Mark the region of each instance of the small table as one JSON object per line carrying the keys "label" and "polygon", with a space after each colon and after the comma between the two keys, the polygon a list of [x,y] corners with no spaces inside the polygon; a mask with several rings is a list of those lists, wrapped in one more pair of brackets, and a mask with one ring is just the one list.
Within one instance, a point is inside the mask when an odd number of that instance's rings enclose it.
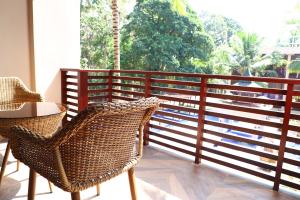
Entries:
{"label": "small table", "polygon": [[[22,103],[18,103],[4,104],[0,105],[0,135],[6,138],[10,138],[10,128],[16,125],[20,125],[32,131],[40,134],[44,136],[50,136],[55,133],[59,126],[62,120],[66,113],[66,109],[63,105],[55,103],[49,102],[26,102]],[[10,150],[10,141],[8,141],[3,160],[0,175],[0,185],[2,180],[7,163],[8,157]]]}

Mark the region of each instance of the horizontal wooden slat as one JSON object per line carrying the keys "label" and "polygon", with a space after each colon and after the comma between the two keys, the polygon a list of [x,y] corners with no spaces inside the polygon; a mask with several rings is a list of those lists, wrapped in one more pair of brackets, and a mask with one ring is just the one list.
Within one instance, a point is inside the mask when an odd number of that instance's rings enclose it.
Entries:
{"label": "horizontal wooden slat", "polygon": [[74,82],[66,82],[67,87],[69,85],[75,86],[78,86],[78,83]]}
{"label": "horizontal wooden slat", "polygon": [[131,95],[140,96],[144,96],[145,94],[141,92],[130,91],[124,90],[112,89],[112,92],[117,92],[118,93]]}
{"label": "horizontal wooden slat", "polygon": [[95,90],[88,90],[88,94],[102,93],[109,92],[109,89],[99,89]]}
{"label": "horizontal wooden slat", "polygon": [[108,82],[98,82],[100,83],[96,82],[98,83],[92,82],[94,83],[88,83],[88,86],[107,86],[108,84]]}
{"label": "horizontal wooden slat", "polygon": [[292,96],[300,96],[300,91],[298,90],[294,90],[292,94],[294,95]]}
{"label": "horizontal wooden slat", "polygon": [[296,114],[291,114],[290,117],[291,119],[300,120],[300,115]]}
{"label": "horizontal wooden slat", "polygon": [[73,79],[78,79],[78,76],[74,75],[66,75],[67,80],[68,78]]}
{"label": "horizontal wooden slat", "polygon": [[109,97],[106,95],[98,95],[96,96],[91,96],[87,98],[90,100],[99,100],[104,99]]}
{"label": "horizontal wooden slat", "polygon": [[194,135],[180,131],[172,129],[165,127],[160,126],[153,124],[150,123],[149,126],[151,128],[158,129],[164,131],[166,131],[173,134],[179,135],[190,138],[195,139],[197,138],[196,135]]}
{"label": "horizontal wooden slat", "polygon": [[280,139],[280,135],[275,134],[267,132],[251,129],[238,126],[226,124],[224,123],[215,122],[207,120],[205,120],[205,124],[218,127],[230,129],[239,131],[255,135],[260,136],[262,136],[276,139]]}
{"label": "horizontal wooden slat", "polygon": [[285,180],[283,180],[281,178],[280,183],[281,184],[295,189],[300,190],[300,184],[293,183]]}
{"label": "horizontal wooden slat", "polygon": [[297,166],[300,166],[300,161],[295,160],[287,158],[283,158],[285,159],[283,160],[285,163]]}
{"label": "horizontal wooden slat", "polygon": [[285,102],[284,101],[274,100],[258,98],[250,97],[241,96],[235,95],[219,94],[211,93],[207,93],[207,97],[217,98],[221,99],[225,99],[230,100],[243,102],[256,103],[267,104],[277,106],[284,106],[285,104]]}
{"label": "horizontal wooden slat", "polygon": [[282,126],[282,124],[274,122],[263,120],[256,119],[243,117],[231,115],[219,113],[209,111],[205,111],[205,114],[208,115],[223,118],[232,120],[245,122],[259,125],[273,127],[277,128],[281,128]]}
{"label": "horizontal wooden slat", "polygon": [[276,150],[278,150],[279,147],[276,145],[263,142],[251,139],[241,137],[218,132],[206,129],[204,129],[204,132],[210,134],[217,136],[221,138],[224,138],[233,140],[250,144],[258,145],[259,146],[268,148]]}
{"label": "horizontal wooden slat", "polygon": [[288,141],[295,143],[300,144],[300,138],[292,137],[288,136],[287,138],[287,142]]}
{"label": "horizontal wooden slat", "polygon": [[[221,146],[227,148],[251,154],[262,157],[268,158],[274,160],[274,161],[278,159],[278,156],[271,154],[260,151],[257,151],[250,148],[243,147],[239,145],[235,145],[233,144],[227,143],[220,141],[209,139],[205,137],[204,136],[203,141],[213,144],[217,146]],[[247,142],[247,143],[251,144],[248,142]]]}
{"label": "horizontal wooden slat", "polygon": [[138,77],[123,76],[114,76],[112,77],[113,79],[126,80],[139,81],[143,82],[146,80],[144,78]]}
{"label": "horizontal wooden slat", "polygon": [[174,121],[164,119],[152,116],[154,117],[150,118],[155,121],[171,125],[179,127],[188,129],[197,131],[197,127],[192,126],[178,123]]}
{"label": "horizontal wooden slat", "polygon": [[253,175],[270,181],[274,181],[275,178],[272,176],[265,174],[252,170],[251,170],[247,168],[236,165],[220,160],[210,157],[209,157],[205,155],[200,155],[201,158],[208,161],[222,165],[239,171]]}
{"label": "horizontal wooden slat", "polygon": [[78,110],[77,110],[70,108],[67,110],[70,112],[78,113]]}
{"label": "horizontal wooden slat", "polygon": [[78,107],[78,103],[74,103],[74,102],[67,101],[66,103],[68,104],[66,105],[70,105]]}
{"label": "horizontal wooden slat", "polygon": [[173,105],[161,103],[160,106],[160,107],[165,108],[167,108],[175,110],[189,112],[194,113],[198,113],[198,109],[195,109],[187,107]]}
{"label": "horizontal wooden slat", "polygon": [[220,89],[224,89],[240,91],[244,91],[255,92],[264,93],[279,94],[284,95],[286,94],[286,90],[277,89],[271,88],[264,88],[246,87],[232,85],[218,84],[207,84],[208,89],[209,88]]}
{"label": "horizontal wooden slat", "polygon": [[72,99],[76,99],[77,101],[78,98],[79,97],[67,94],[66,97]]}
{"label": "horizontal wooden slat", "polygon": [[66,113],[66,117],[73,119],[75,117],[73,115],[67,114]]}
{"label": "horizontal wooden slat", "polygon": [[159,145],[175,150],[179,152],[180,152],[190,155],[195,156],[195,152],[190,151],[182,148],[178,147],[168,144],[164,143],[160,141],[154,140],[156,139],[149,138],[149,142],[152,142]]}
{"label": "horizontal wooden slat", "polygon": [[298,102],[293,102],[292,105],[293,108],[298,108],[299,110],[300,106],[300,103]]}
{"label": "horizontal wooden slat", "polygon": [[162,79],[158,79],[152,78],[149,80],[153,83],[162,83],[169,84],[178,85],[189,86],[200,87],[200,82],[184,81],[174,80]]}
{"label": "horizontal wooden slat", "polygon": [[116,86],[127,87],[131,88],[135,88],[144,89],[145,87],[146,86],[134,84],[129,84],[125,83],[127,84],[121,83],[114,83],[111,85]]}
{"label": "horizontal wooden slat", "polygon": [[250,113],[265,115],[270,116],[279,117],[283,117],[283,113],[279,112],[266,110],[254,108],[245,107],[241,106],[225,104],[209,102],[208,103],[207,101],[206,106],[213,107],[221,109],[224,109],[238,111]]}
{"label": "horizontal wooden slat", "polygon": [[102,76],[92,75],[94,76],[89,75],[88,78],[90,80],[95,79],[99,80],[97,79],[107,79],[110,77],[108,76],[104,76],[106,75]]}
{"label": "horizontal wooden slat", "polygon": [[148,74],[153,75],[168,76],[189,77],[195,77],[211,79],[217,79],[238,80],[243,80],[261,82],[277,83],[296,84],[300,84],[300,80],[298,79],[292,79],[278,78],[270,77],[272,78],[266,77],[248,77],[232,75],[222,75],[202,74],[189,73],[175,72],[166,72],[152,71],[132,70],[104,70],[94,69],[96,70],[90,69],[80,69],[64,68],[60,70],[62,71],[69,72],[75,71],[73,72],[104,72],[108,73],[109,72],[118,73],[139,74]]}
{"label": "horizontal wooden slat", "polygon": [[83,69],[69,68],[62,68],[59,70],[63,71],[78,72],[109,72],[112,70],[97,69]]}
{"label": "horizontal wooden slat", "polygon": [[133,98],[121,96],[112,95],[113,99],[117,99],[126,101],[130,101],[137,100],[137,98]]}
{"label": "horizontal wooden slat", "polygon": [[194,122],[198,122],[198,119],[196,118],[191,117],[184,115],[183,115],[179,113],[169,112],[159,110],[155,112],[156,115],[160,115],[172,117],[184,120],[186,120]]}
{"label": "horizontal wooden slat", "polygon": [[295,149],[288,147],[286,147],[285,150],[287,153],[291,153],[296,155],[300,155],[300,150]]}
{"label": "horizontal wooden slat", "polygon": [[196,104],[196,105],[199,104],[199,101],[195,100],[188,99],[180,97],[167,96],[161,95],[156,95],[154,94],[151,96],[156,97],[163,100],[173,101],[185,103]]}
{"label": "horizontal wooden slat", "polygon": [[283,173],[290,176],[298,178],[300,178],[300,173],[295,171],[293,171],[286,169],[282,169],[282,173]]}
{"label": "horizontal wooden slat", "polygon": [[161,134],[154,131],[149,131],[149,133],[150,135],[165,139],[169,141],[175,142],[177,143],[191,147],[194,147],[194,149],[196,145],[190,142],[188,142],[174,138],[164,135]]}
{"label": "horizontal wooden slat", "polygon": [[218,155],[235,160],[239,161],[256,166],[266,169],[272,170],[275,171],[277,167],[263,163],[253,160],[243,157],[242,157],[235,155],[213,149],[204,146],[200,148],[203,150],[217,155]]}
{"label": "horizontal wooden slat", "polygon": [[199,96],[200,94],[200,92],[198,91],[193,90],[181,89],[170,88],[162,87],[153,86],[152,85],[151,90],[162,91],[172,93],[182,94],[194,96]]}
{"label": "horizontal wooden slat", "polygon": [[67,93],[70,92],[78,93],[78,89],[67,88],[66,91]]}

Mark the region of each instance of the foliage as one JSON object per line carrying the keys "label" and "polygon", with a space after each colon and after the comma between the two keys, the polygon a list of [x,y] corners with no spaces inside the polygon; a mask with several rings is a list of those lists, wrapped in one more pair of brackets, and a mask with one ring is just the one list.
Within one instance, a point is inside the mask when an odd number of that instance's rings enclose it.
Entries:
{"label": "foliage", "polygon": [[283,67],[287,65],[287,61],[281,53],[277,51],[275,51],[270,54],[265,55],[260,59],[262,60],[254,64],[254,67],[262,68],[264,70],[260,70],[259,73],[260,76],[269,77],[279,77],[278,70],[279,67]]}
{"label": "foliage", "polygon": [[289,68],[289,72],[292,73],[298,73],[296,74],[300,73],[300,59],[295,59],[297,60],[294,60],[290,63]]}
{"label": "foliage", "polygon": [[256,34],[252,33],[243,32],[239,32],[234,36],[232,37],[230,42],[230,46],[234,52],[233,58],[235,59],[237,65],[235,67],[236,70],[241,70],[241,74],[245,69],[250,68],[257,62],[261,60],[261,55],[259,51],[260,45],[262,41]]}
{"label": "foliage", "polygon": [[233,56],[234,54],[234,52],[232,48],[231,48],[227,45],[223,45],[218,47],[217,47],[213,53],[208,63],[211,69],[212,67],[213,74],[219,74],[226,75],[230,74],[232,68],[233,68],[237,65],[238,65],[236,61]]}
{"label": "foliage", "polygon": [[236,34],[238,32],[242,31],[242,27],[235,20],[225,17],[221,15],[212,15],[205,12],[199,17],[203,20],[203,22],[205,31],[212,37],[216,46],[228,45],[229,42],[232,36]]}
{"label": "foliage", "polygon": [[186,12],[183,16],[173,5],[174,0],[146,0],[137,2],[133,12],[128,16],[128,24],[124,25],[122,32],[121,53],[121,65],[123,68],[134,69],[138,69],[158,71],[195,72],[199,71],[202,68],[197,68],[196,63],[207,61],[209,58],[213,49],[213,43],[211,39],[203,30],[202,24],[196,14],[186,4],[185,7]]}
{"label": "foliage", "polygon": [[[82,68],[112,68],[113,62],[113,40],[112,23],[112,19],[111,0],[81,0],[81,17],[80,21],[81,27],[80,26],[81,46],[81,64]],[[126,8],[129,3],[134,0],[122,0],[120,2],[121,22],[127,14]]]}

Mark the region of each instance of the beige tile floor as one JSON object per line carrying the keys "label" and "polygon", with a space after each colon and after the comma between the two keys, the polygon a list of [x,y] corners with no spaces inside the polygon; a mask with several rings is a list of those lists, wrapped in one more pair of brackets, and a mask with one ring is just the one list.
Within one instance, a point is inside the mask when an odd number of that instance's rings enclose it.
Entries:
{"label": "beige tile floor", "polygon": [[[205,164],[196,165],[191,161],[152,147],[146,147],[144,153],[144,157],[140,164],[137,166],[136,171],[138,195],[140,200],[176,200],[180,199],[187,200],[278,200],[293,200],[300,199],[300,194],[297,196],[283,192],[278,193],[271,190],[271,187],[240,177],[230,174],[218,169],[209,166]],[[20,200],[26,199],[27,195],[28,179],[29,170],[25,165],[21,164],[20,171],[15,172],[16,166],[15,159],[10,156],[5,178],[3,180],[0,190],[0,200],[7,200],[11,199]],[[97,199],[102,200],[131,200],[127,174],[124,174],[101,185],[101,196],[96,196],[96,187],[81,192],[81,198],[87,200]],[[37,200],[43,200],[70,199],[70,194],[56,187],[53,187],[53,193],[49,193],[48,183],[43,177],[39,176],[37,180],[36,197]],[[2,142],[0,145],[0,160],[2,160],[5,146]]]}

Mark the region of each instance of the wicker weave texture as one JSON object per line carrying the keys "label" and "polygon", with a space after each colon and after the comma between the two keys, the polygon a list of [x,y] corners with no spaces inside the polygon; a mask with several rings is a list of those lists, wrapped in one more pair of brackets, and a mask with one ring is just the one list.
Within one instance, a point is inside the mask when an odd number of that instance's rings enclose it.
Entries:
{"label": "wicker weave texture", "polygon": [[43,101],[43,99],[39,93],[31,92],[18,77],[0,77],[0,104],[12,103],[29,102],[38,102]]}
{"label": "wicker weave texture", "polygon": [[[43,101],[43,100],[42,96],[38,93],[33,92],[29,90],[19,78],[15,77],[0,77],[0,103],[1,107],[3,110],[9,108],[6,106],[10,106],[9,110],[10,109],[17,109],[15,108],[11,108],[12,105],[17,106],[19,106],[19,103],[28,102],[39,102]],[[20,123],[20,120],[16,121],[12,120],[0,120],[0,135],[5,136],[3,137],[8,137],[9,128],[14,125]],[[27,121],[23,123],[25,127],[31,128],[27,125],[31,124],[31,121]],[[16,103],[17,104],[12,104],[12,103]],[[6,104],[10,104],[11,105],[6,105]]]}
{"label": "wicker weave texture", "polygon": [[[109,103],[96,107],[90,107],[83,111],[57,133],[50,138],[47,138],[19,126],[13,128],[12,145],[13,154],[32,169],[66,191],[75,192],[82,190],[112,178],[136,165],[141,156],[135,149],[136,132],[139,130],[141,135],[143,126],[150,118],[159,105],[159,100],[154,97],[125,103]],[[22,146],[22,148],[17,148],[17,146]]]}

